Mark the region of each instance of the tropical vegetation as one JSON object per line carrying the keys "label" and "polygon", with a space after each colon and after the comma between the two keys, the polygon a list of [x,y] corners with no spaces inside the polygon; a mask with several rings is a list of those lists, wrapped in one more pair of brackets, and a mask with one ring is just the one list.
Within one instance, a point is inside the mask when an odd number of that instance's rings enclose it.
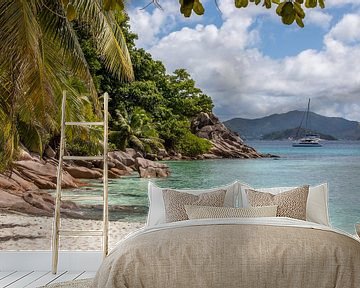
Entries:
{"label": "tropical vegetation", "polygon": [[[212,111],[212,100],[198,89],[188,73],[181,69],[170,75],[166,74],[165,67],[161,62],[153,60],[151,56],[142,49],[136,49],[134,41],[138,37],[130,32],[126,14],[102,9],[97,0],[83,1],[52,1],[48,0],[22,1],[0,0],[0,124],[0,166],[5,169],[16,157],[20,147],[42,154],[45,147],[49,145],[56,149],[59,139],[60,107],[63,89],[67,91],[67,119],[74,121],[96,121],[101,115],[100,95],[107,90],[111,96],[110,109],[111,139],[114,148],[122,149],[129,146],[147,153],[156,152],[160,148],[174,149],[186,154],[185,145],[179,145],[179,140],[189,139],[190,119],[200,111]],[[67,136],[71,143],[67,148],[75,154],[96,153],[100,147],[100,131],[81,128],[67,129]],[[200,145],[199,152],[207,150],[208,145]]]}
{"label": "tropical vegetation", "polygon": [[191,133],[191,120],[201,112],[211,112],[213,107],[212,99],[199,89],[187,71],[183,69],[177,69],[171,74],[167,74],[164,65],[159,61],[152,59],[151,55],[143,49],[136,48],[135,41],[138,36],[130,31],[127,15],[123,15],[123,17],[118,19],[126,41],[133,67],[135,81],[124,83],[106,72],[101,59],[94,48],[94,44],[89,34],[86,27],[78,25],[76,29],[80,39],[80,43],[90,68],[94,80],[100,93],[107,91],[112,97],[109,104],[110,120],[110,140],[116,148],[121,149],[132,147],[145,153],[152,153],[156,154],[158,150],[164,148],[169,151],[178,152],[188,156],[194,156],[207,152],[211,147],[210,142],[200,138]]}
{"label": "tropical vegetation", "polygon": [[73,1],[70,7],[68,1],[41,0],[23,1],[0,0],[0,124],[0,165],[6,166],[14,159],[17,149],[21,143],[31,150],[41,153],[44,147],[55,136],[59,133],[61,90],[68,90],[68,116],[75,121],[92,120],[100,112],[96,88],[83,52],[79,44],[79,39],[70,21],[76,14],[78,21],[87,26],[89,32],[94,40],[94,48],[102,59],[104,69],[118,79],[124,81],[131,81],[134,77],[129,54],[120,28],[116,20],[116,13],[104,11],[97,0]]}

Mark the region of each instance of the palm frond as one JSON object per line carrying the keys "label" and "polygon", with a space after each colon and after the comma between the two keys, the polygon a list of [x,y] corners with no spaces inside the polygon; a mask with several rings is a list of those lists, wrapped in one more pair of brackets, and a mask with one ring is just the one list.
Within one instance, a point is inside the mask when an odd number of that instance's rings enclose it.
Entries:
{"label": "palm frond", "polygon": [[[18,141],[17,126],[18,119],[27,122],[36,119],[45,126],[47,123],[48,116],[53,107],[49,98],[51,94],[51,87],[46,76],[40,39],[41,35],[41,29],[36,20],[38,10],[39,1],[4,1],[0,2],[0,65],[1,77],[5,84],[1,85],[4,99],[0,107],[8,109],[2,111],[2,114],[7,116],[8,124],[0,128],[4,134],[5,139],[6,153],[12,157]],[[10,131],[6,131],[7,127],[11,127]]]}
{"label": "palm frond", "polygon": [[76,0],[74,4],[79,14],[80,20],[89,24],[92,33],[96,40],[97,46],[100,53],[103,56],[106,67],[110,72],[121,80],[130,81],[134,80],[134,74],[129,53],[126,44],[125,40],[120,27],[117,23],[113,12],[109,11],[107,12],[103,10],[99,1]]}
{"label": "palm frond", "polygon": [[41,126],[35,123],[31,125],[27,123],[19,121],[17,124],[17,129],[19,136],[21,142],[28,148],[32,151],[37,152],[41,155],[42,155],[43,150],[42,133],[41,129],[42,130]]}
{"label": "palm frond", "polygon": [[[61,1],[47,0],[43,2],[43,6],[39,14],[39,21],[42,28],[46,53],[47,59],[54,62],[58,61],[57,69],[62,66],[66,67],[68,70],[68,74],[77,75],[86,81],[87,86],[89,90],[97,112],[100,111],[96,89],[84,55],[75,32],[71,24],[65,16],[64,10]],[[56,47],[56,49],[49,49],[52,47]],[[63,88],[67,90],[66,87]]]}
{"label": "palm frond", "polygon": [[131,135],[129,138],[129,143],[131,143],[133,147],[134,147],[142,151],[144,151],[144,145],[142,141],[137,137],[135,135]]}

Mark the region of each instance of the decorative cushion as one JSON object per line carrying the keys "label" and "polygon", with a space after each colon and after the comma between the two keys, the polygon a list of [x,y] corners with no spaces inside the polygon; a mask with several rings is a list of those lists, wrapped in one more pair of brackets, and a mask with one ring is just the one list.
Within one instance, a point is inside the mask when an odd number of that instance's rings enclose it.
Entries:
{"label": "decorative cushion", "polygon": [[[328,183],[323,183],[318,185],[309,187],[309,191],[306,210],[306,221],[308,221],[324,225],[331,227],[329,218],[328,203]],[[273,187],[271,188],[256,188],[256,192],[257,191],[263,192],[267,192],[275,195],[289,190],[295,189],[297,187]],[[247,198],[245,191],[247,189],[255,189],[255,188],[241,186],[241,190],[239,198],[242,198],[237,202],[241,205],[237,207],[247,207],[249,206]]]}
{"label": "decorative cushion", "polygon": [[185,204],[185,208],[188,218],[191,219],[218,218],[235,218],[235,217],[239,218],[262,217],[276,217],[277,211],[277,205],[271,206],[254,207],[244,208],[218,207],[202,206],[186,205]]}
{"label": "decorative cushion", "polygon": [[166,222],[172,222],[185,220],[189,220],[184,206],[187,205],[217,206],[218,207],[223,206],[226,192],[225,190],[221,190],[205,193],[198,195],[189,194],[189,193],[180,192],[173,190],[163,190],[163,197],[165,206],[165,210]]}
{"label": "decorative cushion", "polygon": [[[160,188],[150,181],[149,180],[148,187],[149,209],[146,226],[149,227],[164,223],[166,222],[165,215],[165,209],[163,197],[163,191],[170,188]],[[226,190],[225,200],[223,206],[230,207],[235,207],[236,205],[235,203],[239,197],[238,198],[239,191],[237,181],[227,185],[208,189],[186,190],[176,190],[176,191],[188,193],[195,195],[198,195],[219,190]]]}
{"label": "decorative cushion", "polygon": [[278,205],[277,216],[282,217],[288,217],[302,220],[306,220],[306,209],[307,201],[309,190],[309,185],[301,187],[280,193],[276,195],[270,193],[260,192],[255,190],[247,189],[246,192],[248,201],[251,206],[261,206]]}

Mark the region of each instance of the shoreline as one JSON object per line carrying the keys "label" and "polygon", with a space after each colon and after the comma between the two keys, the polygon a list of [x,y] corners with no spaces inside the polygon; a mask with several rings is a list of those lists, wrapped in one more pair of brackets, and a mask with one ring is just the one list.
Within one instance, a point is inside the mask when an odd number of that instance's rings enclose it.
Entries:
{"label": "shoreline", "polygon": [[[51,241],[53,217],[41,216],[32,216],[24,214],[0,211],[0,217],[1,221],[0,228],[0,250],[51,250]],[[137,222],[109,221],[109,250],[115,247],[117,242],[124,238],[126,235],[143,227],[145,223]],[[74,241],[74,237],[61,237],[60,242],[60,250],[101,250],[101,237],[93,237],[78,237]],[[62,227],[65,229],[78,229],[94,230],[101,229],[102,225],[102,221],[96,220],[84,219],[62,218]]]}

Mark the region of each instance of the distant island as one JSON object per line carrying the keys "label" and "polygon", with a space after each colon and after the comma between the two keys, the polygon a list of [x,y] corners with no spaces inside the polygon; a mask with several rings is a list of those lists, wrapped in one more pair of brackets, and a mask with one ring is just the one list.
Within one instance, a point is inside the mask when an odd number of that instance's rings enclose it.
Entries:
{"label": "distant island", "polygon": [[[272,132],[262,136],[260,140],[281,140],[290,139],[294,138],[294,135],[304,135],[308,132],[304,130],[306,129],[300,128],[302,129],[295,128],[291,128],[293,129],[288,129],[280,131]],[[317,135],[319,135],[320,138],[324,140],[332,140],[330,141],[338,140],[337,138],[331,135],[324,134],[317,131],[312,130],[311,132]]]}
{"label": "distant island", "polygon": [[[300,122],[304,114],[303,111],[294,110],[286,113],[278,114],[273,114],[265,117],[254,119],[238,118],[234,118],[224,122],[225,126],[241,135],[242,139],[253,140],[280,140],[295,137]],[[329,140],[360,140],[360,123],[356,121],[352,121],[338,117],[328,117],[317,114],[313,112],[309,112],[309,117],[311,120],[310,127],[312,132],[315,132],[320,135],[322,139]]]}

